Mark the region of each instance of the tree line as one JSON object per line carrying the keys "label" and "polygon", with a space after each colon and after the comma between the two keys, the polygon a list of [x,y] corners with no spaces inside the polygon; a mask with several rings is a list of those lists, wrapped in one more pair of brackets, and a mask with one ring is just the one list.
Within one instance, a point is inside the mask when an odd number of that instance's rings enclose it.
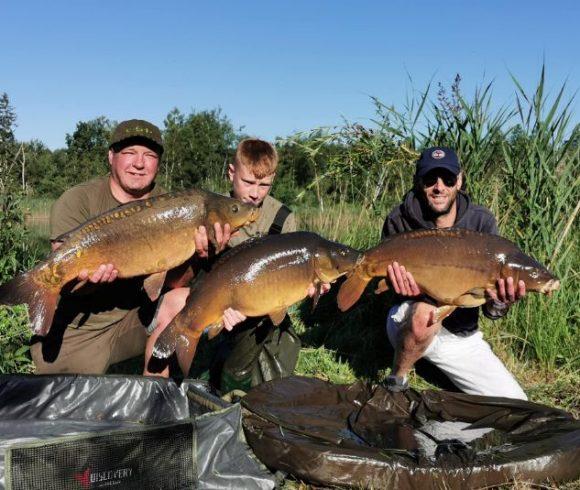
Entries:
{"label": "tree line", "polygon": [[[0,185],[10,185],[10,189],[31,197],[57,197],[65,190],[94,176],[106,174],[108,170],[107,154],[109,138],[117,122],[103,116],[86,121],[78,121],[72,134],[66,134],[64,148],[52,150],[39,140],[20,142],[13,136],[17,118],[15,110],[11,105],[7,93],[2,93],[0,99]],[[224,188],[227,165],[233,157],[237,143],[248,135],[240,128],[235,128],[230,119],[219,109],[196,111],[185,113],[174,107],[167,115],[161,128],[165,145],[165,150],[161,163],[158,181],[168,190],[202,186]],[[278,196],[289,199],[314,178],[310,156],[302,147],[294,142],[277,141],[282,163],[278,177]]]}

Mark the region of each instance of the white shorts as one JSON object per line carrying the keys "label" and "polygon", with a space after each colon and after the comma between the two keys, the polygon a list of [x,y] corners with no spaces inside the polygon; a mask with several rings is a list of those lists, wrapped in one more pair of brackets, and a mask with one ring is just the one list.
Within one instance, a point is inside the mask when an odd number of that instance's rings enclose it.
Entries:
{"label": "white shorts", "polygon": [[[514,378],[493,352],[479,330],[468,336],[455,335],[442,327],[440,332],[435,336],[425,351],[422,357],[427,359],[443,371],[455,385],[465,393],[479,395],[504,397],[527,400],[527,396]],[[388,337],[392,345],[396,346],[396,340],[405,318],[409,313],[412,302],[408,301],[390,308],[387,318],[386,328]]]}

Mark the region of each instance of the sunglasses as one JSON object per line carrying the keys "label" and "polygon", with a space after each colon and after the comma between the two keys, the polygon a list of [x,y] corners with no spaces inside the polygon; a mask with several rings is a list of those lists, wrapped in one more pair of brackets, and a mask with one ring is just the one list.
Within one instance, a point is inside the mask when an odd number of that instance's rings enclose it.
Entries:
{"label": "sunglasses", "polygon": [[458,176],[448,172],[437,171],[435,172],[430,172],[421,178],[422,185],[425,187],[430,187],[436,184],[440,177],[446,187],[451,187],[455,186],[457,182]]}

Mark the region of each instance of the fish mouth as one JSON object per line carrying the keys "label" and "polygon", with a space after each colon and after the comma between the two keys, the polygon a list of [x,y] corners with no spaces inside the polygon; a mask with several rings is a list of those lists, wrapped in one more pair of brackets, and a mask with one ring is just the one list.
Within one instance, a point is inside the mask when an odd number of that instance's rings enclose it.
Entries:
{"label": "fish mouth", "polygon": [[251,212],[250,219],[251,222],[253,222],[257,220],[260,215],[260,209],[258,208],[253,208]]}
{"label": "fish mouth", "polygon": [[551,279],[543,286],[540,292],[544,294],[550,295],[552,292],[558,290],[560,287],[560,281],[557,279]]}

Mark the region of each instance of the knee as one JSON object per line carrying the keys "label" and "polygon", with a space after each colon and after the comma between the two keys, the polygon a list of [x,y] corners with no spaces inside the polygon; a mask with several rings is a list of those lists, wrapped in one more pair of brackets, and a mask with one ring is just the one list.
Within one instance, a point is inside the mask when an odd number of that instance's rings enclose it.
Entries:
{"label": "knee", "polygon": [[422,323],[418,322],[412,322],[409,331],[410,335],[418,342],[421,342],[427,339],[431,336],[429,331],[425,327]]}
{"label": "knee", "polygon": [[432,318],[432,311],[435,307],[417,307],[409,319],[408,329],[410,334],[416,342],[422,343],[432,338],[437,333],[437,329],[433,325],[431,320]]}
{"label": "knee", "polygon": [[157,321],[158,327],[165,327],[183,308],[189,294],[189,288],[176,288],[166,293],[163,297],[157,316]]}

